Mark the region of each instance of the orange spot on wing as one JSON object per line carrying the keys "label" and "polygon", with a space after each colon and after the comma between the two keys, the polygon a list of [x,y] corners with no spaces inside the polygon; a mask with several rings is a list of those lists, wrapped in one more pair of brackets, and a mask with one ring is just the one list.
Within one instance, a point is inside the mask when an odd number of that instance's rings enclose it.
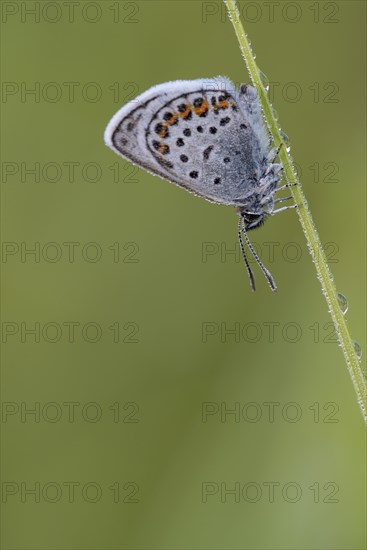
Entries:
{"label": "orange spot on wing", "polygon": [[174,113],[170,120],[168,120],[166,124],[167,126],[171,126],[171,125],[175,124],[178,118],[178,113]]}
{"label": "orange spot on wing", "polygon": [[159,147],[159,151],[161,154],[165,154],[167,153],[169,148],[168,147],[166,144],[162,143],[161,143]]}
{"label": "orange spot on wing", "polygon": [[184,119],[187,119],[190,114],[192,109],[192,105],[188,104],[186,106],[186,110],[183,112],[178,113],[178,116]]}
{"label": "orange spot on wing", "polygon": [[214,110],[223,109],[224,109],[228,108],[230,104],[228,100],[222,100],[224,101],[220,101],[214,106]]}
{"label": "orange spot on wing", "polygon": [[207,100],[205,100],[200,107],[194,107],[194,112],[198,115],[200,115],[206,112],[209,108],[209,104]]}
{"label": "orange spot on wing", "polygon": [[164,124],[162,129],[159,134],[161,138],[162,137],[163,138],[167,137],[168,132],[168,128],[167,124]]}

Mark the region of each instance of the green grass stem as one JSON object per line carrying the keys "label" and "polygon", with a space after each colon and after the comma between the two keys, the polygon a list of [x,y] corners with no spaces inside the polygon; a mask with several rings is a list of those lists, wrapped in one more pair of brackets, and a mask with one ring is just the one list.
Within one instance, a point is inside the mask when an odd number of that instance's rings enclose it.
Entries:
{"label": "green grass stem", "polygon": [[280,128],[263,82],[262,74],[258,67],[249,42],[241,22],[235,0],[224,0],[239,43],[241,52],[243,56],[253,84],[258,91],[264,115],[270,131],[273,137],[275,146],[283,145],[279,154],[280,160],[286,169],[285,174],[287,181],[298,184],[290,188],[295,201],[300,206],[297,210],[300,221],[322,290],[327,302],[329,312],[334,323],[340,346],[344,355],[349,373],[352,380],[359,405],[366,423],[367,423],[367,400],[366,381],[359,358],[349,331],[345,316],[340,306],[340,299],[331,274],[324,251],[319,238],[310,210],[291,157]]}

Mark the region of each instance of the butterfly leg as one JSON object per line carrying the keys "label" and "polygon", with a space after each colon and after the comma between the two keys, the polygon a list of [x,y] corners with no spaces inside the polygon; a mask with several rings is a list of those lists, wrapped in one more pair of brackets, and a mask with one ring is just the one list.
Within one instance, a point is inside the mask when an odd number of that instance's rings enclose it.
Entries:
{"label": "butterfly leg", "polygon": [[276,189],[276,192],[278,192],[285,189],[290,187],[295,186],[298,184],[296,183],[290,183],[286,184]]}
{"label": "butterfly leg", "polygon": [[293,196],[287,196],[289,197],[284,197],[273,200],[271,197],[264,197],[260,202],[261,205],[265,205],[271,202],[273,204],[279,203],[283,202],[287,200],[293,199]]}
{"label": "butterfly leg", "polygon": [[269,212],[270,215],[274,215],[280,212],[290,209],[298,208],[300,206],[296,204],[294,205],[293,205],[282,207],[278,209],[273,211],[274,212]]}

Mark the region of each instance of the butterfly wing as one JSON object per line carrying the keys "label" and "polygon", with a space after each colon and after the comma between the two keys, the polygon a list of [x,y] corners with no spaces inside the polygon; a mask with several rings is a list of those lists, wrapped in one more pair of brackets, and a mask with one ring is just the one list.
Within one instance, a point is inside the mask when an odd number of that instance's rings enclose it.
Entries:
{"label": "butterfly wing", "polygon": [[[105,143],[118,154],[150,172],[181,186],[195,194],[217,203],[237,205],[252,191],[260,174],[262,163],[268,152],[268,140],[263,124],[257,97],[248,100],[251,94],[236,91],[234,84],[226,78],[169,82],[153,87],[126,105],[115,114],[105,130]],[[244,87],[253,92],[254,88]]]}

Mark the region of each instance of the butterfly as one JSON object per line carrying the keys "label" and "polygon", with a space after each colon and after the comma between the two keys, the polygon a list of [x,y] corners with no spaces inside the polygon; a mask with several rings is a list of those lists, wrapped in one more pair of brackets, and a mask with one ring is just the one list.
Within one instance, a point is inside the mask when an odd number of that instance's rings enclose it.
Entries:
{"label": "butterfly", "polygon": [[188,81],[174,81],[161,84],[152,87],[124,106],[116,113],[108,124],[104,134],[105,144],[119,155],[149,172],[182,187],[196,195],[212,202],[236,207],[239,216],[238,227],[238,236],[242,254],[249,277],[251,288],[255,291],[255,279],[245,252],[244,240],[264,274],[272,290],[277,289],[274,279],[259,258],[248,237],[248,231],[261,226],[267,217],[298,205],[287,206],[274,210],[275,204],[291,198],[274,198],[275,194],[291,184],[278,187],[281,178],[282,164],[274,162],[280,150],[271,149],[270,137],[263,120],[258,93],[254,87],[242,83],[238,91],[232,82],[223,76],[210,79],[200,79]]}

